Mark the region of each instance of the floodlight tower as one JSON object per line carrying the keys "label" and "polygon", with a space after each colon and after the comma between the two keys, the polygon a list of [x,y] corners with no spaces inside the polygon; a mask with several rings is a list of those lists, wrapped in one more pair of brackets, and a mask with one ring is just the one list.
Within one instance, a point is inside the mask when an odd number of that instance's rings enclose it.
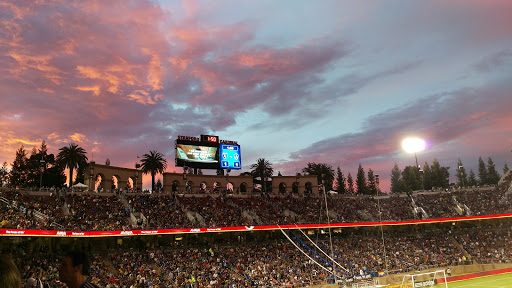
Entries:
{"label": "floodlight tower", "polygon": [[415,137],[411,137],[409,138],[405,138],[402,142],[401,144],[403,149],[408,153],[414,153],[415,158],[416,166],[420,175],[421,180],[422,190],[424,190],[424,186],[423,179],[422,175],[423,171],[420,167],[418,163],[417,156],[417,152],[420,152],[426,149],[426,144],[424,140],[420,138]]}
{"label": "floodlight tower", "polygon": [[419,138],[405,138],[402,142],[402,148],[408,153],[414,153],[416,162],[416,166],[419,170],[419,167],[417,157],[417,152],[420,152],[424,150],[426,145],[424,140]]}

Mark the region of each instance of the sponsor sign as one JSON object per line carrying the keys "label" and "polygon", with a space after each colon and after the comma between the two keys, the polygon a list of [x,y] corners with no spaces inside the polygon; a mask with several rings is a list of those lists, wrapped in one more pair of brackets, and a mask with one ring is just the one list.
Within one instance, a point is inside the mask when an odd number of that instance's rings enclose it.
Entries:
{"label": "sponsor sign", "polygon": [[437,284],[437,280],[435,279],[429,279],[431,280],[427,280],[414,283],[414,288],[423,287],[427,287],[432,286]]}
{"label": "sponsor sign", "polygon": [[414,287],[412,285],[412,283],[406,283],[402,285],[401,284],[397,285],[386,286],[386,288],[410,288]]}
{"label": "sponsor sign", "polygon": [[[352,227],[386,225],[395,225],[414,224],[447,222],[486,219],[512,217],[512,213],[507,214],[464,217],[456,218],[433,219],[414,221],[378,222],[356,223],[317,224],[289,225],[246,226],[230,227],[194,228],[172,229],[146,230],[101,231],[64,231],[42,230],[6,229],[0,229],[0,236],[46,236],[69,237],[90,237],[111,236],[134,235],[174,234],[185,233],[223,232],[238,231],[267,230],[290,229],[300,229],[323,228],[332,227],[330,228]],[[415,286],[418,287],[426,287],[424,286]]]}
{"label": "sponsor sign", "polygon": [[5,230],[6,234],[17,235],[23,235],[25,232],[25,230],[6,230],[6,232]]}

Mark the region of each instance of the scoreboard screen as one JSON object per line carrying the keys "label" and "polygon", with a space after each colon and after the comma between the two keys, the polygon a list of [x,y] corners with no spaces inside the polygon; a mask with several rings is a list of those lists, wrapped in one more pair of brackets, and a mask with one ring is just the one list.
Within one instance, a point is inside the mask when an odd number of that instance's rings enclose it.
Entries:
{"label": "scoreboard screen", "polygon": [[239,145],[221,144],[220,145],[220,161],[221,167],[219,168],[226,169],[241,169],[241,160],[240,147]]}
{"label": "scoreboard screen", "polygon": [[214,163],[216,163],[219,161],[216,158],[217,147],[213,147],[194,145],[177,144],[176,151],[177,149],[177,158],[184,161],[189,162]]}

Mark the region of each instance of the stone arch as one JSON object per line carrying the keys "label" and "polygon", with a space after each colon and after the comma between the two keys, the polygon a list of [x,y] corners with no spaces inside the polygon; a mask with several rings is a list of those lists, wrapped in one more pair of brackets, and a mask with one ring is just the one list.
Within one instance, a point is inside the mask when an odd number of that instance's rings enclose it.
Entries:
{"label": "stone arch", "polygon": [[293,182],[292,187],[292,193],[295,194],[299,194],[299,182]]}
{"label": "stone arch", "polygon": [[209,193],[208,187],[208,183],[205,181],[201,181],[199,185],[199,193],[206,194],[204,193]]}
{"label": "stone arch", "polygon": [[105,187],[108,181],[106,180],[106,176],[102,173],[97,173],[94,178],[94,191],[97,192],[105,192],[108,188],[109,187]]}
{"label": "stone arch", "polygon": [[247,187],[248,187],[247,183],[246,182],[242,182],[240,185],[240,190],[239,190],[241,194],[246,194],[248,191]]}
{"label": "stone arch", "polygon": [[222,184],[220,182],[216,181],[215,183],[214,181],[212,188],[213,186],[212,192],[218,194],[220,193],[222,188]]}
{"label": "stone arch", "polygon": [[305,194],[311,194],[313,193],[312,186],[313,188],[313,184],[312,183],[308,181],[308,182],[305,183]]}
{"label": "stone arch", "polygon": [[129,178],[128,176],[126,183],[126,187],[128,190],[129,191],[133,191],[135,185],[135,181],[134,176],[130,176]]}
{"label": "stone arch", "polygon": [[278,192],[281,194],[285,194],[286,192],[286,183],[282,182],[280,182],[279,185]]}
{"label": "stone arch", "polygon": [[232,182],[228,182],[226,185],[226,193],[232,194],[234,190],[234,186]]}
{"label": "stone arch", "polygon": [[185,187],[185,193],[188,194],[192,194],[193,192],[194,183],[191,181],[187,181]]}
{"label": "stone arch", "polygon": [[171,190],[174,194],[175,193],[179,192],[180,184],[181,183],[177,180],[174,180],[172,183]]}
{"label": "stone arch", "polygon": [[113,174],[111,177],[111,183],[112,181],[111,187],[107,187],[110,188],[107,190],[116,190],[124,188],[123,182],[121,181],[121,177],[117,174]]}

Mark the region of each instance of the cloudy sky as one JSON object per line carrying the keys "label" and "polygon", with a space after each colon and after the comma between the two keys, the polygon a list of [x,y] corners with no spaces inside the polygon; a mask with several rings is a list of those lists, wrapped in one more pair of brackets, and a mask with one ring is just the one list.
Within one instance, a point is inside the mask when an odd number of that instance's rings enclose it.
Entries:
{"label": "cloudy sky", "polygon": [[[492,157],[500,173],[504,163],[512,164],[512,0],[427,1],[312,1],[290,0],[130,1],[0,0],[0,162],[12,163],[16,150],[23,144],[28,151],[45,139],[52,154],[72,141],[87,150],[89,159],[103,164],[108,157],[114,166],[133,167],[137,156],[158,149],[169,162],[168,172],[183,170],[174,167],[174,141],[178,135],[212,134],[240,143],[244,172],[259,158],[267,158],[282,175],[293,175],[311,162],[329,164],[355,176],[359,163],[381,175],[382,190],[389,191],[389,174],[395,162],[401,167],[414,164],[414,156],[403,151],[399,144],[405,136],[419,136],[428,140],[428,149],[418,154],[418,162],[431,161],[435,157],[454,174],[457,159],[461,158],[465,167],[476,171],[478,157]],[[150,186],[149,178],[144,178],[146,188]]]}

